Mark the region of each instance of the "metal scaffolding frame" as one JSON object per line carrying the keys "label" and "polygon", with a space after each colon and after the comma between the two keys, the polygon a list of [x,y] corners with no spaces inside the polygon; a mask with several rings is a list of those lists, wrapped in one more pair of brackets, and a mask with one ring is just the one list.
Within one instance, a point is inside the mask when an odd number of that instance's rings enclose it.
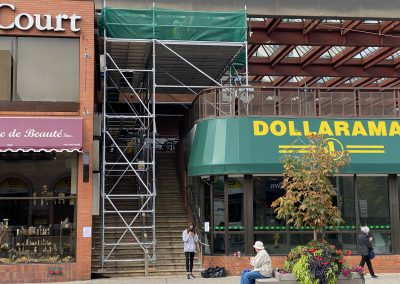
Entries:
{"label": "metal scaffolding frame", "polygon": [[[200,90],[217,86],[224,87],[218,80],[229,70],[232,63],[243,49],[246,53],[245,76],[245,85],[248,86],[247,42],[198,42],[192,41],[120,39],[108,38],[104,30],[103,45],[103,53],[100,58],[104,74],[103,86],[102,153],[101,204],[101,266],[104,270],[107,262],[143,262],[146,276],[148,275],[148,264],[156,261],[156,224],[155,199],[157,194],[156,185],[155,157],[156,153],[156,92],[173,93],[180,93],[185,89],[197,95]],[[143,257],[114,258],[113,254],[121,247],[128,246],[140,248],[143,253]],[[124,179],[129,179],[133,186],[128,192],[118,193],[118,187]],[[122,225],[108,223],[107,215],[116,214],[122,220]],[[114,109],[111,102],[115,102],[115,95],[118,102],[126,105],[123,112]],[[117,241],[108,244],[105,235],[111,232],[119,236]],[[119,208],[117,203],[122,200],[129,201],[133,208]],[[219,62],[207,62],[207,56],[219,57]],[[219,71],[211,74],[203,70],[212,64],[212,70]],[[135,54],[135,59],[128,54]]]}

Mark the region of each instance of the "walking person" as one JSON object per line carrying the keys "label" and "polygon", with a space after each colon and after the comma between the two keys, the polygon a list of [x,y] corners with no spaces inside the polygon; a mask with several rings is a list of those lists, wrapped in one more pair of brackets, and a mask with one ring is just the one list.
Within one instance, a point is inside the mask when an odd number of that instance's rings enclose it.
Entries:
{"label": "walking person", "polygon": [[371,278],[376,278],[378,277],[374,272],[371,261],[370,257],[370,253],[373,249],[371,242],[372,238],[369,234],[369,227],[365,226],[360,228],[361,232],[358,237],[358,252],[361,256],[360,266],[364,268],[365,263],[366,263],[371,276]]}
{"label": "walking person", "polygon": [[199,241],[197,233],[195,231],[194,226],[192,222],[191,221],[188,225],[187,229],[184,230],[182,234],[182,238],[184,243],[184,251],[186,259],[186,265],[187,279],[194,278],[196,277],[192,274],[194,256],[195,254],[197,245]]}
{"label": "walking person", "polygon": [[269,255],[265,249],[263,243],[257,240],[253,246],[257,254],[254,258],[250,258],[250,263],[253,267],[253,271],[245,272],[243,273],[241,279],[241,284],[254,284],[256,279],[267,278],[272,277],[272,268],[271,259]]}

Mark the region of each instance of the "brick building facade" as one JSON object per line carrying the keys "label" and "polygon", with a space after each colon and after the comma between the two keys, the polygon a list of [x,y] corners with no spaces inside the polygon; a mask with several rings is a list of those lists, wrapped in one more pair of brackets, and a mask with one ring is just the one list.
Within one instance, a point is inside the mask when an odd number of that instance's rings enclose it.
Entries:
{"label": "brick building facade", "polygon": [[[68,236],[75,247],[76,253],[74,260],[68,262],[38,263],[0,264],[1,277],[0,282],[4,283],[21,282],[47,282],[90,279],[91,267],[91,242],[90,229],[92,225],[92,183],[91,170],[93,135],[94,58],[94,1],[76,1],[58,0],[30,1],[12,0],[0,4],[0,40],[8,40],[25,39],[35,42],[45,39],[64,39],[71,40],[76,47],[75,58],[59,59],[73,62],[79,70],[79,77],[71,81],[77,82],[76,99],[60,98],[59,102],[55,99],[40,98],[39,94],[35,100],[19,98],[21,89],[18,82],[14,83],[14,91],[12,95],[5,95],[12,98],[0,102],[0,118],[6,118],[27,117],[34,123],[38,118],[63,119],[61,120],[77,119],[82,121],[82,129],[78,129],[82,134],[82,143],[79,149],[73,149],[72,161],[77,164],[70,167],[76,169],[75,183],[76,189],[75,195],[71,191],[54,190],[49,201],[45,199],[32,198],[32,194],[29,195],[30,209],[41,206],[36,202],[43,202],[52,208],[53,212],[49,220],[55,220],[65,216],[57,217],[56,208],[63,208],[68,204],[73,212],[74,224],[70,225],[71,218],[65,220],[64,225],[59,222],[53,224],[53,230],[57,236],[60,231],[60,247],[61,245],[61,235],[67,230],[73,232]],[[37,229],[50,228],[51,224],[43,224],[44,221],[35,215],[26,225]],[[17,233],[10,225],[9,230],[10,237],[15,238],[14,245],[22,246],[20,225]],[[59,80],[58,73],[54,71],[54,78],[44,77],[40,87],[45,90],[47,84],[53,80]],[[59,245],[55,238],[50,241],[43,239],[44,246],[49,245],[44,251],[52,250],[51,246]],[[6,149],[0,150],[5,155],[12,155],[13,151],[21,153],[20,149],[13,149],[11,145]],[[68,82],[64,86],[60,85],[60,92],[73,93],[68,88],[74,89]],[[36,148],[32,147],[19,155],[36,155]],[[64,155],[68,149],[58,149],[52,159],[58,159],[59,155]],[[40,249],[40,241],[33,241],[35,253]],[[16,45],[12,45],[17,49],[18,56],[23,59],[22,49]],[[85,164],[88,176],[84,177],[84,152],[88,158]],[[36,233],[36,236],[50,235],[51,230],[47,231]],[[19,80],[23,72],[22,67],[15,72]],[[50,150],[37,152],[44,159],[44,152],[54,153]],[[16,160],[12,157],[12,162],[4,161],[5,165],[12,165]],[[64,69],[65,65],[53,67],[57,69]],[[87,234],[83,238],[83,230],[85,226]],[[46,24],[45,20],[51,17],[51,21]],[[0,218],[9,218],[13,217],[4,215]],[[61,226],[56,233],[55,226]],[[18,68],[15,58],[13,64]],[[39,63],[37,73],[41,72]],[[30,241],[26,240],[26,248]],[[25,161],[30,158],[24,156]],[[75,76],[70,74],[64,74],[68,76]],[[45,196],[42,192],[38,195]],[[17,252],[21,249],[16,247]],[[38,196],[35,191],[34,196]]]}

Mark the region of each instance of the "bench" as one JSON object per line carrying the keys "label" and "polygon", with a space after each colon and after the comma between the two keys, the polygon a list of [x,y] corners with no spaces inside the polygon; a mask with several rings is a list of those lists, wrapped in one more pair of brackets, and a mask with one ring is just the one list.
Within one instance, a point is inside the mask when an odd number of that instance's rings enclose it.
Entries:
{"label": "bench", "polygon": [[255,282],[256,284],[265,283],[278,283],[279,281],[275,278],[266,278],[262,279],[256,279]]}

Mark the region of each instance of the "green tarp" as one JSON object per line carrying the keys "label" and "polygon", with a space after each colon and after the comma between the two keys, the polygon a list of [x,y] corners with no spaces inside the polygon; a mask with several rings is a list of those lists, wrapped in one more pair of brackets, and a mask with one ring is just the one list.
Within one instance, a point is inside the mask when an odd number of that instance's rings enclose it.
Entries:
{"label": "green tarp", "polygon": [[209,119],[200,121],[197,125],[193,143],[191,149],[188,168],[189,176],[208,175],[237,174],[277,174],[282,173],[282,158],[284,154],[299,148],[307,149],[307,140],[304,136],[312,132],[323,134],[329,139],[329,147],[338,151],[348,151],[351,159],[350,165],[343,169],[341,173],[360,173],[377,174],[400,173],[400,120],[394,119],[337,119],[303,118],[258,117]]}
{"label": "green tarp", "polygon": [[155,8],[148,10],[134,10],[124,9],[106,8],[102,10],[99,22],[99,33],[102,38],[105,28],[107,36],[111,38],[134,39],[184,40],[189,41],[207,41],[230,42],[242,42],[246,41],[247,31],[247,17],[245,12],[203,12],[171,10]]}

